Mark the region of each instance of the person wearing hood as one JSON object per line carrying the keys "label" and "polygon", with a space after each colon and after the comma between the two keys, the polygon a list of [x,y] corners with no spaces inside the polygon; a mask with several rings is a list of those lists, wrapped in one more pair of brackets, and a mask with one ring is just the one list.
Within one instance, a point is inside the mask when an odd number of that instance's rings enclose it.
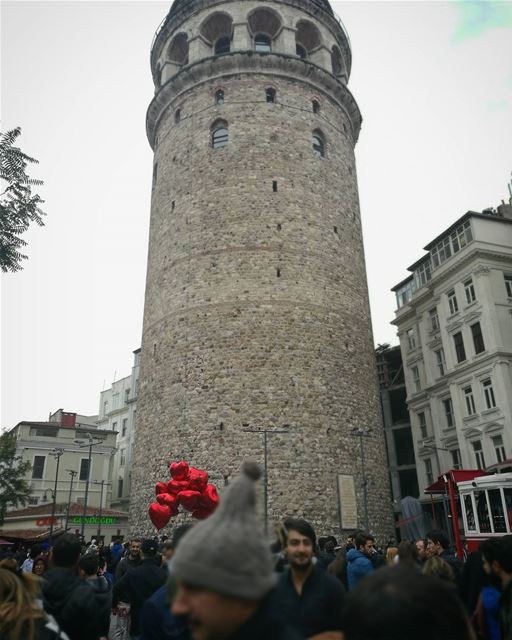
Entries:
{"label": "person wearing hood", "polygon": [[276,577],[273,571],[273,559],[264,534],[259,525],[256,513],[255,481],[262,475],[257,464],[246,462],[242,468],[242,473],[233,480],[222,495],[219,506],[211,516],[195,525],[178,544],[172,563],[172,574],[178,586],[171,610],[174,616],[187,616],[189,630],[193,640],[298,640],[302,637],[290,627],[273,598]]}
{"label": "person wearing hood", "polygon": [[99,557],[95,554],[86,554],[79,559],[79,574],[82,580],[94,591],[96,604],[96,613],[100,627],[100,635],[106,637],[108,636],[110,624],[110,616],[112,605],[112,589],[107,579],[102,575],[98,575],[99,565]]}
{"label": "person wearing hood", "polygon": [[42,586],[43,604],[44,610],[55,618],[61,627],[67,634],[71,640],[95,640],[101,636],[101,626],[98,621],[97,612],[97,605],[94,591],[78,577],[78,565],[81,547],[79,539],[73,534],[65,533],[57,539],[51,551],[50,558],[50,568],[45,574]]}
{"label": "person wearing hood", "polygon": [[355,548],[348,551],[347,556],[347,572],[348,586],[349,590],[353,590],[360,580],[374,571],[374,567],[370,559],[374,543],[373,537],[366,533],[358,533],[355,538]]}

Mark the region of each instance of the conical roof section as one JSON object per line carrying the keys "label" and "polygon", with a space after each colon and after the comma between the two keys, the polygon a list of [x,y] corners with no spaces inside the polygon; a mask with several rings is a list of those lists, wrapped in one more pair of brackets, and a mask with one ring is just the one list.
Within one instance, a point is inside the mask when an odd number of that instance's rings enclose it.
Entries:
{"label": "conical roof section", "polygon": [[[333,11],[328,1],[329,0],[309,0],[310,4],[311,4],[321,9],[329,14],[329,15],[334,16]],[[172,15],[185,8],[190,2],[190,0],[174,0],[170,10],[169,15]]]}

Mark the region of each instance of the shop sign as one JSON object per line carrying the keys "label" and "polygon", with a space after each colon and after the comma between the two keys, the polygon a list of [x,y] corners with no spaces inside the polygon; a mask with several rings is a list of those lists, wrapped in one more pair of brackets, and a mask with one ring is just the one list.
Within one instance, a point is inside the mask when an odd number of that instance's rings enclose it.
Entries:
{"label": "shop sign", "polygon": [[118,525],[118,518],[109,516],[104,516],[100,517],[96,516],[85,516],[87,517],[79,516],[75,516],[71,518],[71,523],[75,525],[100,525]]}

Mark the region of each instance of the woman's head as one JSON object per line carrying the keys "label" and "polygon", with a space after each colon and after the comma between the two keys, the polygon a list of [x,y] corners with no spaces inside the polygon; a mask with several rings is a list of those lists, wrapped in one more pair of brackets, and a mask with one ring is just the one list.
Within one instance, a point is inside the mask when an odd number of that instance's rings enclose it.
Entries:
{"label": "woman's head", "polygon": [[46,571],[48,567],[48,560],[46,556],[41,555],[34,560],[33,565],[32,571],[35,575],[42,576]]}
{"label": "woman's head", "polygon": [[387,548],[386,552],[386,556],[385,560],[387,565],[391,566],[395,564],[395,561],[398,551],[397,547],[393,546],[391,546]]}
{"label": "woman's head", "polygon": [[449,564],[439,556],[433,556],[428,558],[423,567],[422,572],[424,575],[433,576],[452,583],[455,583],[455,576],[453,571]]}
{"label": "woman's head", "polygon": [[409,541],[401,541],[398,547],[398,552],[399,562],[409,566],[416,566],[418,561],[418,552],[415,544]]}
{"label": "woman's head", "polygon": [[16,573],[17,562],[9,560],[0,561],[0,636],[6,640],[17,640],[22,637],[27,640],[34,640],[35,635],[34,620],[44,616],[43,612],[35,603],[35,599],[38,594],[39,586],[39,581],[37,577],[29,573],[23,573],[20,577]]}

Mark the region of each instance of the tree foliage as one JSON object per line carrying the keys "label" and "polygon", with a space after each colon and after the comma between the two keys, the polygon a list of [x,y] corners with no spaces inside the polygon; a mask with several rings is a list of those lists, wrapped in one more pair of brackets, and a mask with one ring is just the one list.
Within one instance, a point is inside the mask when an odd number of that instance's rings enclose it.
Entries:
{"label": "tree foliage", "polygon": [[42,185],[43,181],[30,178],[26,171],[28,164],[39,162],[22,152],[20,148],[13,146],[21,132],[22,128],[18,127],[0,135],[0,176],[2,183],[2,191],[0,195],[0,266],[3,272],[15,272],[22,269],[21,261],[28,257],[20,252],[21,248],[28,244],[20,237],[29,227],[30,223],[34,222],[41,226],[45,225],[42,218],[45,214],[40,207],[43,201],[38,194],[32,194],[32,187]]}
{"label": "tree foliage", "polygon": [[4,524],[3,523],[8,505],[15,507],[26,504],[30,491],[29,482],[25,479],[31,468],[30,462],[23,462],[21,456],[16,456],[16,438],[14,434],[6,432],[0,435],[0,525]]}

